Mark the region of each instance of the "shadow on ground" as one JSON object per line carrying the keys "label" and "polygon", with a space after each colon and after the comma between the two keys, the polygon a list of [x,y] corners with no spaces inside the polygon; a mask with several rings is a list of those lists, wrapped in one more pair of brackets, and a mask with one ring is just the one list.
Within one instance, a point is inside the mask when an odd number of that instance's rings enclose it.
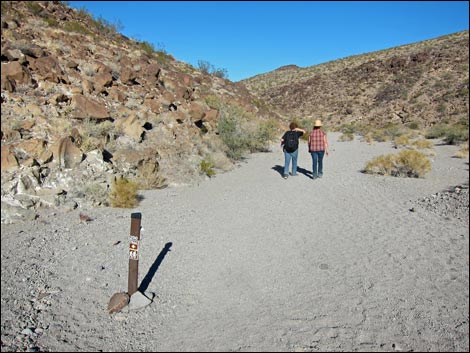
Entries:
{"label": "shadow on ground", "polygon": [[163,260],[166,254],[169,252],[172,245],[172,242],[167,242],[169,243],[166,243],[164,248],[163,248],[150,268],[148,272],[142,281],[141,284],[138,289],[140,292],[145,293],[154,276]]}
{"label": "shadow on ground", "polygon": [[[312,172],[308,170],[298,166],[297,169],[298,173],[302,174],[311,179],[313,179],[313,177]],[[278,165],[276,165],[271,169],[279,173],[282,178],[284,171],[284,166]]]}

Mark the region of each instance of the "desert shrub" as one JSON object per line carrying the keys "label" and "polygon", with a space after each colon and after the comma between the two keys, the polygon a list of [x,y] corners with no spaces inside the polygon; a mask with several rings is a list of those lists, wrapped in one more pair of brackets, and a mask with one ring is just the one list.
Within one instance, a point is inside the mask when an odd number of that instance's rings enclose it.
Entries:
{"label": "desert shrub", "polygon": [[308,118],[303,118],[299,120],[297,118],[296,121],[299,127],[305,129],[307,132],[312,130],[316,119],[312,117],[306,117]]}
{"label": "desert shrub", "polygon": [[256,150],[261,151],[265,151],[267,146],[267,142],[274,140],[276,136],[278,123],[275,119],[270,119],[266,121],[261,121],[257,127],[255,139],[257,141],[256,146]]}
{"label": "desert shrub", "polygon": [[163,51],[158,50],[155,52],[158,63],[163,64],[167,63],[174,60],[174,58],[169,54]]}
{"label": "desert shrub", "polygon": [[419,139],[421,140],[417,140],[412,143],[413,146],[419,149],[428,149],[433,148],[434,144],[432,141],[424,139]]}
{"label": "desert shrub", "polygon": [[228,73],[227,69],[223,68],[217,68],[213,70],[211,74],[216,77],[223,78],[228,78]]}
{"label": "desert shrub", "polygon": [[242,159],[243,155],[248,152],[264,151],[268,150],[271,141],[267,138],[275,132],[270,130],[271,123],[262,124],[255,118],[240,107],[232,104],[220,104],[218,109],[220,115],[217,128],[221,139],[227,147],[226,153],[229,158],[236,160]]}
{"label": "desert shrub", "polygon": [[220,78],[228,78],[228,74],[226,69],[222,68],[215,68],[212,64],[207,61],[203,60],[198,60],[198,62],[197,66],[200,71],[205,74],[209,74]]}
{"label": "desert shrub", "polygon": [[58,27],[59,25],[58,21],[53,18],[44,18],[43,20],[49,25],[47,26],[54,27]]}
{"label": "desert shrub", "polygon": [[446,135],[445,134],[448,128],[449,127],[445,124],[435,124],[425,132],[425,138],[430,139],[434,139],[441,138]]}
{"label": "desert shrub", "polygon": [[413,121],[410,122],[405,125],[405,126],[410,129],[414,130],[418,130],[420,129],[420,125],[419,122]]}
{"label": "desert shrub", "polygon": [[118,20],[116,23],[112,23],[103,18],[103,17],[100,16],[96,19],[92,18],[92,22],[96,28],[100,33],[101,34],[108,37],[118,33],[118,32],[122,31],[123,27],[122,23]]}
{"label": "desert shrub", "polygon": [[354,124],[343,124],[340,128],[340,130],[338,130],[344,134],[354,134],[358,132],[357,126]]}
{"label": "desert shrub", "polygon": [[425,136],[426,138],[433,139],[442,138],[445,143],[448,144],[453,145],[468,141],[468,125],[460,124],[450,125],[452,124],[436,124],[426,131]]}
{"label": "desert shrub", "polygon": [[343,142],[348,141],[352,141],[354,138],[354,134],[349,132],[348,133],[344,133],[339,137],[338,141]]}
{"label": "desert shrub", "polygon": [[463,142],[468,141],[469,137],[468,127],[464,127],[459,125],[454,125],[456,126],[451,126],[447,131],[444,137],[444,142],[450,145],[456,145]]}
{"label": "desert shrub", "polygon": [[372,134],[372,133],[368,132],[370,133],[368,133],[364,135],[363,134],[362,141],[363,141],[369,144],[372,144],[374,140]]}
{"label": "desert shrub", "polygon": [[92,183],[85,185],[84,189],[85,197],[86,200],[92,203],[93,206],[98,206],[100,205],[109,206],[108,199],[108,193],[107,186],[99,183]]}
{"label": "desert shrub", "polygon": [[155,48],[153,44],[149,42],[145,41],[143,41],[139,43],[139,47],[148,54],[150,55],[154,53],[155,52]]}
{"label": "desert shrub", "polygon": [[63,26],[66,31],[70,32],[74,32],[86,35],[92,35],[93,33],[88,29],[79,23],[75,21],[66,21]]}
{"label": "desert shrub", "polygon": [[212,66],[208,61],[200,60],[198,60],[197,66],[200,71],[205,74],[209,74],[210,71]]}
{"label": "desert shrub", "polygon": [[461,145],[460,144],[460,148],[454,155],[454,157],[459,158],[468,158],[469,156],[469,143],[467,142]]}
{"label": "desert shrub", "polygon": [[381,155],[368,162],[367,163],[364,172],[370,174],[388,175],[392,175],[392,171],[394,170],[394,159],[393,155]]}
{"label": "desert shrub", "polygon": [[138,187],[137,183],[130,181],[125,178],[116,179],[112,185],[111,191],[109,197],[111,207],[124,208],[134,208],[137,204],[137,195]]}
{"label": "desert shrub", "polygon": [[81,147],[85,153],[89,151],[93,150],[106,143],[106,141],[113,133],[114,125],[111,121],[107,120],[100,121],[96,121],[92,119],[87,118],[83,120],[82,130],[83,128]]}
{"label": "desert shrub", "polygon": [[33,1],[30,1],[26,2],[28,8],[33,14],[37,16],[41,16],[44,11],[44,10],[37,2]]}
{"label": "desert shrub", "polygon": [[8,13],[11,9],[12,5],[11,1],[1,1],[1,13],[4,14]]}
{"label": "desert shrub", "polygon": [[226,152],[228,157],[236,160],[242,158],[244,152],[247,150],[248,144],[247,136],[242,131],[240,123],[235,116],[223,114],[219,120],[218,124],[218,128],[219,134],[222,140],[228,148]]}
{"label": "desert shrub", "polygon": [[395,137],[394,142],[395,146],[397,147],[404,146],[408,145],[410,141],[409,142],[409,137],[406,135],[403,135]]}
{"label": "desert shrub", "polygon": [[375,98],[378,102],[382,102],[386,103],[394,100],[400,98],[400,97],[402,93],[402,86],[401,86],[397,84],[383,84],[378,90],[376,95]]}
{"label": "desert shrub", "polygon": [[200,166],[200,171],[201,173],[206,175],[209,177],[211,177],[215,175],[214,166],[213,162],[209,159],[205,159],[201,161]]}
{"label": "desert shrub", "polygon": [[206,103],[210,108],[219,110],[224,104],[222,100],[217,96],[213,95],[209,95],[204,98],[204,99]]}
{"label": "desert shrub", "polygon": [[81,8],[77,9],[76,15],[80,20],[84,21],[92,18],[94,16],[85,8],[87,7],[82,6]]}
{"label": "desert shrub", "polygon": [[389,137],[390,140],[395,140],[396,138],[401,136],[405,134],[406,132],[403,126],[392,123],[388,124],[383,128],[383,130],[384,134]]}
{"label": "desert shrub", "polygon": [[370,135],[373,140],[379,142],[385,142],[390,140],[390,136],[385,130],[379,129],[372,129],[374,130],[370,131]]}
{"label": "desert shrub", "polygon": [[421,152],[413,150],[404,150],[397,154],[383,155],[375,158],[367,163],[364,172],[370,174],[389,175],[399,177],[421,177],[431,170],[431,163],[427,157]]}
{"label": "desert shrub", "polygon": [[427,157],[422,153],[418,151],[412,150],[404,150],[399,153],[397,157],[397,162],[398,169],[395,175],[397,176],[416,177],[421,177],[431,170],[431,163]]}
{"label": "desert shrub", "polygon": [[139,189],[144,190],[161,189],[167,186],[165,178],[158,173],[158,168],[156,163],[147,162],[138,166],[139,173],[135,181],[138,185]]}
{"label": "desert shrub", "polygon": [[[381,142],[394,141],[397,139],[398,142],[406,142],[406,139],[413,135],[408,128],[397,124],[391,123],[379,128],[377,128],[365,125],[359,125],[345,126],[342,132],[354,130],[354,132],[363,136],[363,140],[367,141],[369,144],[373,141]],[[401,139],[398,138],[404,135],[408,136]]]}

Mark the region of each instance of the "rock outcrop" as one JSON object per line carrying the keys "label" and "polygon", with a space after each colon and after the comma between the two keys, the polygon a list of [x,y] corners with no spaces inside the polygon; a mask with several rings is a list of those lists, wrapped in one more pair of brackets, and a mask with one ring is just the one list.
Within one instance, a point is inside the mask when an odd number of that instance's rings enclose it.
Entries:
{"label": "rock outcrop", "polygon": [[253,119],[262,121],[269,114],[255,106],[255,101],[243,85],[203,73],[189,65],[178,61],[165,52],[152,50],[147,43],[129,39],[80,10],[70,8],[58,1],[2,2],[1,93],[1,119],[2,222],[10,222],[17,218],[34,217],[34,211],[39,207],[48,206],[79,207],[87,202],[93,205],[107,204],[106,193],[115,177],[124,177],[138,181],[142,187],[155,188],[195,182],[204,176],[200,169],[201,160],[212,159],[220,162],[214,167],[225,171],[232,161],[222,153],[225,149],[218,136],[218,108],[207,103],[214,100],[237,107],[252,114]]}

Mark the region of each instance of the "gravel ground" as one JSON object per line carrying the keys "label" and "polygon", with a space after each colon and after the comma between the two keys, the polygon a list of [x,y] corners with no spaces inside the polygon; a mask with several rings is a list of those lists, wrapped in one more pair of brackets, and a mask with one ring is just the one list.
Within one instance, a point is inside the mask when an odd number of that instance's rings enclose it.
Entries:
{"label": "gravel ground", "polygon": [[[68,211],[45,210],[36,221],[1,225],[1,351],[406,351],[469,351],[469,312],[468,159],[452,158],[457,147],[436,144],[432,171],[424,178],[398,178],[361,174],[366,162],[381,154],[397,152],[389,143],[337,142],[338,134],[330,134],[331,154],[324,161],[324,178],[315,180],[310,178],[311,162],[303,143],[299,158],[299,176],[282,179],[283,154],[277,146],[271,152],[252,155],[236,169],[195,185],[142,192],[140,205],[133,210],[106,208]],[[111,316],[107,311],[108,301],[114,293],[127,290],[130,217],[134,211],[142,214],[139,272],[139,283],[143,292],[154,295],[152,304],[137,310],[126,309]],[[80,221],[79,213],[90,215],[92,221]]]}

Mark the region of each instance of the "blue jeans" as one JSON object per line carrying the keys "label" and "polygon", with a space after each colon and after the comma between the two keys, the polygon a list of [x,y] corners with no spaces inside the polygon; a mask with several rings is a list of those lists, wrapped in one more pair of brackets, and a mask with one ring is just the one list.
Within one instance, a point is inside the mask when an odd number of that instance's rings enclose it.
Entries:
{"label": "blue jeans", "polygon": [[310,152],[312,157],[312,169],[313,177],[315,178],[319,176],[322,176],[323,172],[323,159],[325,152],[326,151],[313,151],[315,152]]}
{"label": "blue jeans", "polygon": [[288,152],[284,150],[285,159],[284,174],[284,175],[288,175],[289,173],[289,169],[291,158],[292,160],[292,175],[295,175],[297,172],[298,148],[297,150],[291,153]]}

